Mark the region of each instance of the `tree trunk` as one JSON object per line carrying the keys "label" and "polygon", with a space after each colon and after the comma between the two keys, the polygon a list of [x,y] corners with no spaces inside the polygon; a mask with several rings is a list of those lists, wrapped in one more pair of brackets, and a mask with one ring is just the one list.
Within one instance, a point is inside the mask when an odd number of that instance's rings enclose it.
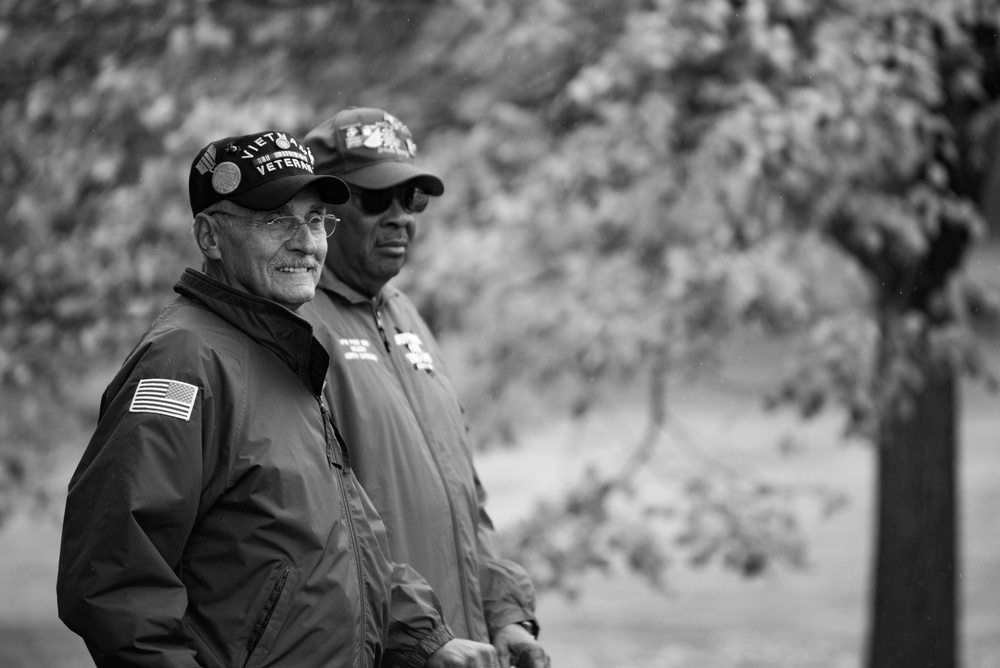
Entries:
{"label": "tree trunk", "polygon": [[944,362],[933,363],[927,355],[917,355],[926,384],[912,396],[912,411],[891,411],[882,422],[878,445],[877,532],[868,668],[953,668],[959,665],[957,641],[957,529],[958,492],[956,475],[958,447],[956,427],[958,388],[952,368]]}

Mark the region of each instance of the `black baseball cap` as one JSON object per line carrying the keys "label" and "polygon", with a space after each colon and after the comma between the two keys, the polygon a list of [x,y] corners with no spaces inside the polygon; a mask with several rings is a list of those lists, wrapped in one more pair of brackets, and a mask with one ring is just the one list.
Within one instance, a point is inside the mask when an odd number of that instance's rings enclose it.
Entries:
{"label": "black baseball cap", "polygon": [[222,200],[229,200],[247,208],[260,211],[280,208],[306,186],[316,186],[323,203],[344,204],[350,197],[349,189],[343,181],[331,175],[314,175],[314,158],[309,148],[288,133],[272,131],[247,135],[228,137],[210,143],[199,152],[192,164],[189,177],[189,195],[193,215]]}
{"label": "black baseball cap", "polygon": [[373,108],[351,107],[339,112],[310,131],[303,140],[316,158],[315,168],[318,173],[337,176],[348,183],[366,189],[388,189],[409,181],[431,195],[440,196],[444,191],[444,185],[438,177],[412,165],[416,149],[410,130],[397,118],[388,112]]}

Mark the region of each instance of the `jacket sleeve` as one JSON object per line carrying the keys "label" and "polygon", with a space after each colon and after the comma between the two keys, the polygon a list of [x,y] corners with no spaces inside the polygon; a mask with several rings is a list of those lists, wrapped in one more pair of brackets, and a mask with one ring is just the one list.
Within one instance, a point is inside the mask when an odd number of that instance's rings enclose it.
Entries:
{"label": "jacket sleeve", "polygon": [[531,622],[538,630],[538,624],[535,613],[536,595],[532,581],[522,566],[500,556],[499,541],[491,519],[485,509],[487,494],[477,475],[473,474],[478,506],[478,525],[477,534],[479,561],[479,573],[484,613],[491,640],[502,627],[521,622]]}
{"label": "jacket sleeve", "polygon": [[390,618],[385,665],[400,668],[422,668],[435,652],[455,637],[443,618],[440,604],[430,585],[407,564],[393,564],[390,607]]}
{"label": "jacket sleeve", "polygon": [[[149,350],[134,355],[105,392],[98,426],[69,485],[63,528],[57,582],[58,614],[70,629],[82,636],[97,666],[196,666],[194,640],[186,630],[183,618],[187,604],[186,589],[179,577],[182,552],[198,512],[203,466],[202,381],[161,364],[165,356]],[[129,408],[141,380],[152,378],[177,380],[198,386],[190,419],[153,412],[133,412]]]}

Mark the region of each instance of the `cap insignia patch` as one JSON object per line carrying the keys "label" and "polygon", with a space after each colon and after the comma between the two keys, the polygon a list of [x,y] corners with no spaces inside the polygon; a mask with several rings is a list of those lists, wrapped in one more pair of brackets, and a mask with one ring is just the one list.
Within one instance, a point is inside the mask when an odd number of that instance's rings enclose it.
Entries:
{"label": "cap insignia patch", "polygon": [[353,125],[343,128],[345,132],[346,148],[351,149],[362,147],[373,149],[381,153],[385,152],[413,158],[416,152],[416,145],[410,137],[410,131],[406,126],[393,116],[386,114],[385,119],[374,123],[359,125]]}
{"label": "cap insignia patch", "polygon": [[231,193],[237,189],[241,180],[241,173],[239,168],[235,163],[227,161],[217,165],[212,176],[212,187],[218,194],[225,195]]}

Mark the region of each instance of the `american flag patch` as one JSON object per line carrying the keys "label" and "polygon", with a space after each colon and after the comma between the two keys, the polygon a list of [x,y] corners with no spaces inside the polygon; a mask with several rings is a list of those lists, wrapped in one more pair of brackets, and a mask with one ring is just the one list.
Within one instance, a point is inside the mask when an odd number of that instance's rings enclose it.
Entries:
{"label": "american flag patch", "polygon": [[198,390],[196,386],[178,381],[166,379],[145,379],[140,381],[128,411],[138,413],[154,413],[178,418],[188,421],[191,415]]}

